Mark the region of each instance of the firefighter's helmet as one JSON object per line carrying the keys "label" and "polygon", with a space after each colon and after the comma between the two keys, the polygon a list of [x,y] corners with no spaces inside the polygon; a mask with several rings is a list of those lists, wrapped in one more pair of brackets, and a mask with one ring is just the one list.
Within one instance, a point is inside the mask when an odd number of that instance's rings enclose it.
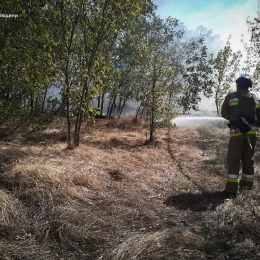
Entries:
{"label": "firefighter's helmet", "polygon": [[241,76],[236,80],[237,86],[238,84],[241,88],[245,89],[252,88],[252,82],[251,78],[250,78],[246,76]]}

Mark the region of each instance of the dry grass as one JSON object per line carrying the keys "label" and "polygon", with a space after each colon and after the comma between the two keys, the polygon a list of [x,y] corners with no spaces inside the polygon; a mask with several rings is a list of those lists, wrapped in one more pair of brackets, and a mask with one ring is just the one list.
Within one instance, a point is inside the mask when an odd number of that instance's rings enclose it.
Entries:
{"label": "dry grass", "polygon": [[214,227],[215,231],[214,239],[205,246],[211,248],[212,244],[224,243],[227,249],[224,251],[219,259],[225,259],[228,257],[231,259],[259,259],[260,255],[259,247],[260,237],[260,226],[259,228],[260,213],[259,192],[255,192],[259,189],[259,185],[256,185],[254,191],[244,191],[234,200],[230,200],[218,207],[215,213],[216,215],[216,221],[217,225]]}
{"label": "dry grass", "polygon": [[166,229],[152,233],[149,233],[134,235],[122,243],[115,249],[110,254],[106,259],[120,260],[129,259],[174,259],[182,259],[185,254],[185,259],[204,259],[205,255],[202,251],[203,247],[203,240],[192,233],[189,230],[181,228],[173,228],[171,229]]}
{"label": "dry grass", "polygon": [[[225,163],[228,135],[227,130],[211,127],[202,127],[191,129],[157,129],[155,143],[147,144],[148,127],[145,121],[136,121],[132,119],[119,120],[97,120],[96,124],[83,129],[82,144],[79,148],[72,150],[66,149],[64,124],[61,120],[38,133],[14,137],[10,140],[1,141],[0,158],[0,228],[1,232],[0,249],[0,259],[104,259],[108,260],[157,259],[259,259],[260,232],[258,223],[260,217],[258,184],[253,191],[241,193],[236,199],[225,200],[218,191],[223,189],[226,175]],[[255,157],[259,159],[259,149]],[[259,170],[257,160],[255,169]]]}

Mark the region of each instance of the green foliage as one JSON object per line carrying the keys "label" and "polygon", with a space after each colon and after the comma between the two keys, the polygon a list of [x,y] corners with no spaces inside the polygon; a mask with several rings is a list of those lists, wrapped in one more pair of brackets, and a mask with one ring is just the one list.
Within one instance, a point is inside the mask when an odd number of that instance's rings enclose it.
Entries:
{"label": "green foliage", "polygon": [[[209,98],[213,93],[218,101],[229,88],[240,58],[239,53],[234,54],[228,45],[213,59],[206,46],[204,36],[194,37],[188,35],[185,28],[180,27],[177,19],[172,18],[162,19],[154,14],[155,6],[151,0],[134,1],[104,0],[74,0],[12,1],[4,0],[1,9],[2,13],[18,13],[18,18],[5,20],[1,17],[0,44],[1,49],[0,56],[0,124],[7,120],[27,121],[36,125],[59,112],[67,116],[68,146],[78,146],[80,142],[80,131],[83,120],[94,118],[96,111],[92,101],[98,100],[98,111],[103,114],[105,98],[109,99],[109,106],[108,117],[116,110],[120,114],[128,100],[132,100],[140,105],[150,122],[150,139],[153,140],[154,123],[163,120],[167,120],[167,116],[177,112],[185,112],[191,109],[197,109],[202,94]],[[49,94],[52,88],[60,92],[60,97]]]}
{"label": "green foliage", "polygon": [[235,81],[237,77],[237,73],[239,72],[240,65],[240,61],[242,57],[241,51],[233,52],[230,45],[230,42],[228,41],[225,47],[219,51],[216,58],[212,60],[213,68],[213,77],[212,79],[214,83],[213,87],[215,103],[216,108],[218,115],[220,111],[220,107],[223,102],[224,98],[228,92],[230,92],[232,88],[232,85]]}
{"label": "green foliage", "polygon": [[260,29],[260,17],[258,12],[258,16],[253,19],[252,21],[248,20],[247,23],[249,31],[251,34],[251,39],[249,43],[244,43],[245,51],[246,49],[247,55],[245,65],[243,69],[243,74],[246,75],[250,76],[254,81],[254,85],[253,83],[254,88],[253,90],[257,93],[260,89],[260,84],[259,86],[260,80]]}
{"label": "green foliage", "polygon": [[1,2],[1,13],[8,14],[16,14],[17,18],[0,18],[0,50],[0,76],[1,80],[0,97],[0,124],[9,119],[19,121],[23,118],[32,119],[37,117],[39,113],[43,111],[46,98],[46,86],[50,87],[55,73],[55,69],[50,52],[53,46],[52,38],[51,40],[49,33],[51,25],[48,19],[47,12],[45,5],[49,1],[33,1],[35,2],[21,1],[18,2],[5,0]]}
{"label": "green foliage", "polygon": [[179,32],[177,28],[178,20],[169,18],[164,21],[158,17],[155,16],[146,22],[145,27],[146,31],[140,49],[142,54],[138,60],[140,65],[139,76],[139,81],[135,86],[135,92],[137,96],[137,100],[140,101],[146,112],[146,116],[150,119],[150,141],[154,140],[153,139],[154,125],[155,121],[160,120],[163,116],[164,112],[168,111],[169,112],[173,109],[172,104],[167,103],[167,99],[170,87],[169,78],[173,72],[171,56],[172,56],[171,50],[174,50],[175,40]]}
{"label": "green foliage", "polygon": [[[75,126],[74,144],[79,146],[79,140],[80,128],[83,117],[83,107],[86,111],[90,111],[91,102],[95,93],[96,97],[100,90],[100,85],[103,85],[108,89],[109,77],[109,73],[113,72],[112,62],[110,62],[112,55],[112,47],[119,33],[129,29],[137,17],[141,14],[143,14],[147,4],[152,3],[149,1],[132,1],[128,0],[123,3],[118,1],[110,1],[96,1],[94,5],[83,5],[80,10],[83,10],[81,22],[79,28],[80,35],[84,36],[78,40],[80,40],[81,52],[77,55],[85,62],[79,63],[79,77],[85,79],[81,82],[82,86],[79,93],[79,102],[77,108],[77,118]],[[118,75],[115,71],[113,75]],[[84,73],[85,77],[80,76]]]}
{"label": "green foliage", "polygon": [[211,56],[212,55],[208,54],[206,46],[204,44],[204,39],[200,39],[195,42],[194,41],[187,44],[186,51],[189,53],[186,62],[186,71],[184,75],[184,82],[185,80],[184,88],[182,94],[181,104],[185,113],[191,109],[196,110],[198,109],[198,103],[201,99],[200,94],[203,93],[208,98],[212,93],[213,82],[211,77],[212,71],[212,67],[210,66]]}

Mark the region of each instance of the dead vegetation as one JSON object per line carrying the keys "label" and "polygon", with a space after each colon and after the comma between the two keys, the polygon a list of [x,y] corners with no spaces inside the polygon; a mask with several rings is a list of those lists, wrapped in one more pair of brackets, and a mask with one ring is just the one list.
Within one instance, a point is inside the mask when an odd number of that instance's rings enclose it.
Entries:
{"label": "dead vegetation", "polygon": [[[224,188],[226,170],[225,161],[228,137],[228,130],[211,127],[202,127],[191,129],[171,129],[157,128],[155,143],[147,144],[147,129],[146,122],[129,119],[119,121],[100,119],[96,124],[84,129],[82,146],[74,150],[66,150],[64,123],[60,121],[39,132],[25,136],[21,135],[1,140],[0,159],[0,259],[6,260],[15,259],[103,259],[107,260],[148,259],[259,259],[260,255],[260,232],[259,223],[260,217],[259,186],[257,182],[253,191],[240,193],[236,199],[226,200],[220,192]],[[256,151],[256,173],[258,169],[259,149]]]}

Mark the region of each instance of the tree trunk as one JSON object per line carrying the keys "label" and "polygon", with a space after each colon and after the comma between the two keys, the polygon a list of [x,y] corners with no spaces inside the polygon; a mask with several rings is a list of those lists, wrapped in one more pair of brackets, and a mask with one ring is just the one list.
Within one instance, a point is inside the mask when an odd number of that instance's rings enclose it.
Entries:
{"label": "tree trunk", "polygon": [[42,103],[41,112],[42,114],[44,111],[45,102],[46,100],[48,87],[46,85],[45,89]]}
{"label": "tree trunk", "polygon": [[108,116],[110,119],[115,108],[116,94],[113,99],[113,100],[110,101],[109,109],[108,114]]}
{"label": "tree trunk", "polygon": [[218,99],[216,97],[215,102],[217,113],[218,116],[220,114],[219,110]]}
{"label": "tree trunk", "polygon": [[81,95],[79,107],[78,105],[77,110],[77,114],[75,126],[74,139],[74,143],[75,147],[79,146],[80,140],[80,132],[83,116],[83,106],[86,100],[88,89],[88,81],[86,81]]}
{"label": "tree trunk", "polygon": [[140,103],[140,105],[137,110],[136,112],[136,116],[135,117],[137,120],[138,116],[138,115],[142,105]]}
{"label": "tree trunk", "polygon": [[120,113],[122,111],[121,106],[122,108],[122,101],[125,105],[125,101],[124,103],[122,97],[121,98],[120,96],[119,101],[117,108],[117,112]]}
{"label": "tree trunk", "polygon": [[120,106],[120,110],[119,114],[118,119],[120,119],[122,112],[128,99],[130,95],[128,94],[124,100],[122,105]]}
{"label": "tree trunk", "polygon": [[101,108],[100,106],[101,113],[101,118],[103,116],[104,104],[104,96],[105,96],[104,92],[102,92],[101,101]]}
{"label": "tree trunk", "polygon": [[33,114],[34,108],[34,95],[32,92],[30,95],[30,113]]}
{"label": "tree trunk", "polygon": [[67,128],[67,143],[69,148],[73,147],[72,146],[71,137],[71,126],[70,109],[70,88],[69,84],[68,71],[65,76],[66,78],[66,109]]}
{"label": "tree trunk", "polygon": [[150,136],[149,140],[151,143],[154,139],[154,127],[155,111],[155,90],[154,92],[155,88],[155,84],[153,84],[152,89],[152,105],[151,109],[150,122]]}
{"label": "tree trunk", "polygon": [[99,95],[97,98],[98,103],[97,106],[100,110],[101,103],[101,99]]}

